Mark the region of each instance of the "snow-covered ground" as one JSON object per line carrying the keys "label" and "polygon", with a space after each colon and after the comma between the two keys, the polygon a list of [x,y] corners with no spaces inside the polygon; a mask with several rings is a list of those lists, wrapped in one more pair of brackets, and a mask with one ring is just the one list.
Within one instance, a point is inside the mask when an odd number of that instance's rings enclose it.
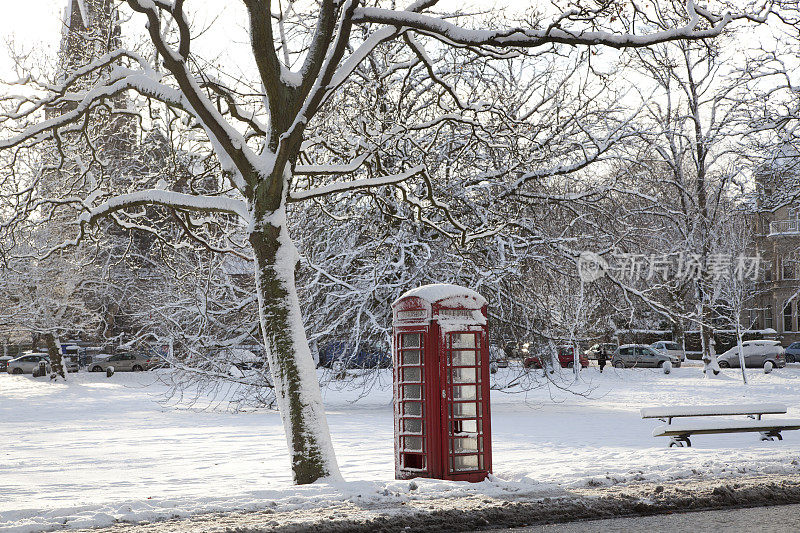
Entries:
{"label": "snow-covered ground", "polygon": [[[526,391],[493,392],[492,409],[494,478],[478,484],[422,480],[412,492],[408,482],[394,481],[390,373],[384,373],[365,397],[362,387],[324,392],[333,440],[346,483],[291,486],[285,442],[278,414],[271,412],[230,413],[223,410],[178,409],[158,402],[165,387],[156,381],[157,373],[72,374],[67,384],[0,373],[0,531],[23,531],[107,525],[120,520],[138,521],[232,509],[309,509],[344,500],[376,503],[485,494],[547,495],[571,488],[644,480],[652,481],[765,473],[800,473],[800,432],[786,432],[782,442],[759,442],[757,434],[696,436],[692,448],[667,448],[667,439],[650,437],[657,421],[640,419],[639,410],[642,406],[723,403],[784,403],[790,408],[787,417],[800,418],[800,364],[766,374],[749,370],[750,385],[743,385],[737,369],[705,381],[699,368],[683,367],[666,376],[656,370],[584,370],[574,390],[585,393],[579,396],[552,386]],[[572,378],[565,370],[564,384]]]}

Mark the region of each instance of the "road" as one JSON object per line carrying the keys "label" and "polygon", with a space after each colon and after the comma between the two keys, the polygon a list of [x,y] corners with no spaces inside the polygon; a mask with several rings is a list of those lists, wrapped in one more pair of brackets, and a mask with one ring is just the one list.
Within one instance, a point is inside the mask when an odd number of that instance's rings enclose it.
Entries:
{"label": "road", "polygon": [[693,533],[744,532],[748,533],[757,531],[765,533],[796,532],[800,531],[800,504],[778,506],[717,510],[649,516],[587,521],[508,529],[504,531],[518,533],[618,533],[672,531],[689,531]]}

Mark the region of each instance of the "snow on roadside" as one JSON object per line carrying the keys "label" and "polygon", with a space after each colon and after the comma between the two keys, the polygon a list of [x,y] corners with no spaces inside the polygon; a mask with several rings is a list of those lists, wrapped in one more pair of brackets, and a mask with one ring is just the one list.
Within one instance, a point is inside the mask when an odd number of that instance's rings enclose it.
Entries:
{"label": "snow on roadside", "polygon": [[[650,437],[656,421],[640,419],[639,407],[707,403],[784,403],[789,407],[788,418],[800,416],[800,366],[791,365],[768,375],[753,370],[750,386],[743,386],[732,370],[718,379],[704,380],[698,368],[679,368],[668,376],[656,370],[585,370],[576,389],[588,394],[580,397],[551,386],[517,393],[494,391],[492,400],[494,479],[477,484],[422,479],[412,491],[408,482],[394,480],[390,376],[380,376],[367,397],[357,386],[324,390],[330,428],[345,483],[292,487],[280,416],[273,412],[235,413],[166,407],[156,401],[164,386],[154,381],[155,373],[73,374],[70,382],[54,384],[28,377],[0,374],[0,530],[17,532],[110,525],[116,521],[149,521],[204,512],[271,508],[277,512],[320,507],[339,500],[378,505],[410,500],[506,495],[545,496],[573,488],[642,480],[653,481],[766,473],[799,473],[800,432],[787,432],[782,442],[760,442],[755,434],[697,436],[693,448],[667,449],[667,439]],[[565,372],[563,379],[569,384],[572,374]],[[498,374],[518,372],[514,367]]]}

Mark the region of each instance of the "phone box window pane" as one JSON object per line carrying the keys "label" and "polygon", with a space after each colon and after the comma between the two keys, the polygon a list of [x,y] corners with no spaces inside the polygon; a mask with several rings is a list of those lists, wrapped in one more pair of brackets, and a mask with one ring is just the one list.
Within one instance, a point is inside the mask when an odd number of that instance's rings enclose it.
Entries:
{"label": "phone box window pane", "polygon": [[417,416],[422,417],[422,402],[404,402],[404,414],[408,416]]}
{"label": "phone box window pane", "polygon": [[410,437],[406,436],[408,437],[403,437],[404,445],[403,449],[411,451],[422,451],[423,447],[423,437]]}
{"label": "phone box window pane", "polygon": [[412,367],[408,368],[402,368],[403,377],[403,381],[408,382],[421,382],[422,369],[418,367]]}
{"label": "phone box window pane", "polygon": [[476,335],[472,333],[455,333],[451,334],[452,342],[452,348],[476,348]]}
{"label": "phone box window pane", "polygon": [[452,434],[457,435],[463,433],[472,433],[470,434],[478,433],[480,428],[479,421],[472,419],[474,420],[456,420],[451,422]]}
{"label": "phone box window pane", "polygon": [[415,469],[420,470],[424,468],[424,455],[408,454],[403,454],[403,463],[405,468],[411,469]]}
{"label": "phone box window pane", "polygon": [[453,457],[454,468],[452,469],[455,471],[459,471],[476,470],[478,467],[478,455],[467,455],[465,456],[457,456]]}
{"label": "phone box window pane", "polygon": [[421,347],[421,333],[403,333],[402,336],[402,348],[417,348]]}
{"label": "phone box window pane", "polygon": [[403,419],[403,426],[404,432],[422,434],[422,426],[423,424],[422,419]]}
{"label": "phone box window pane", "polygon": [[402,353],[402,365],[416,365],[420,364],[420,350],[404,350]]}
{"label": "phone box window pane", "polygon": [[461,418],[474,417],[478,416],[477,409],[477,403],[455,403],[451,405],[451,412],[453,418]]}
{"label": "phone box window pane", "polygon": [[452,350],[451,353],[451,364],[455,366],[474,366],[478,364],[477,351],[471,350]]}
{"label": "phone box window pane", "polygon": [[478,437],[467,437],[465,438],[456,438],[451,440],[451,447],[453,453],[473,452],[478,452]]}
{"label": "phone box window pane", "polygon": [[422,399],[422,385],[403,385],[403,398],[408,399]]}
{"label": "phone box window pane", "polygon": [[452,398],[455,400],[473,400],[477,399],[477,385],[461,385],[459,386],[452,386]]}
{"label": "phone box window pane", "polygon": [[477,383],[477,368],[457,368],[455,369],[451,369],[451,381],[454,383]]}

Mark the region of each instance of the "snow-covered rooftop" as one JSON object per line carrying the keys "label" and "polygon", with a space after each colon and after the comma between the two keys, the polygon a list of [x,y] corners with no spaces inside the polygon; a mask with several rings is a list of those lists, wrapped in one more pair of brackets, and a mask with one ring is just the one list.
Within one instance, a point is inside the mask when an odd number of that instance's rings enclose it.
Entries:
{"label": "snow-covered rooftop", "polygon": [[466,299],[472,299],[480,307],[484,306],[487,302],[485,298],[475,291],[471,289],[451,284],[428,284],[408,291],[401,296],[398,301],[407,297],[414,296],[418,297],[432,304],[440,302],[444,300],[453,298]]}

